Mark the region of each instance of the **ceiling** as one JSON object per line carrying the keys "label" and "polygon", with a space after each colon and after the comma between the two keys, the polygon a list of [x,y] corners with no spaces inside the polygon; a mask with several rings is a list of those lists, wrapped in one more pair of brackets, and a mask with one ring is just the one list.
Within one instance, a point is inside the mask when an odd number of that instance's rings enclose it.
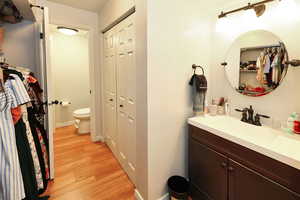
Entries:
{"label": "ceiling", "polygon": [[82,9],[94,12],[99,12],[100,10],[107,0],[47,0],[49,1],[57,3],[62,4],[76,8]]}

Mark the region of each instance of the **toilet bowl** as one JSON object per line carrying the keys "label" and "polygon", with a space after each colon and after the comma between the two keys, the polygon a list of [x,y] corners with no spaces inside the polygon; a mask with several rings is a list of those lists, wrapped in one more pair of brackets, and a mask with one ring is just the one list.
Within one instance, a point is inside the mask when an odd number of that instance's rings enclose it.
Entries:
{"label": "toilet bowl", "polygon": [[75,119],[75,124],[74,124],[77,129],[79,134],[83,134],[90,133],[90,108],[83,108],[85,109],[80,109],[76,110],[73,112],[73,116]]}

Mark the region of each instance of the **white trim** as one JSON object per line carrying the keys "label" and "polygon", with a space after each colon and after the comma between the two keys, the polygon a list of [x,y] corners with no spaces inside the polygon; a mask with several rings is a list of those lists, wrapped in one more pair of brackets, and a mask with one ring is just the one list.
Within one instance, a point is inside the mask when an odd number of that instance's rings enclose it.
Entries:
{"label": "white trim", "polygon": [[158,199],[156,200],[169,200],[169,194],[168,193],[164,195]]}
{"label": "white trim", "polygon": [[101,135],[97,135],[95,139],[97,140],[95,141],[99,141],[104,143],[105,141],[104,137]]}
{"label": "white trim", "polygon": [[75,123],[74,119],[73,121],[61,122],[57,122],[56,124],[56,128],[59,128],[73,125]]}
{"label": "white trim", "polygon": [[135,194],[134,192],[136,200],[144,200],[142,196],[136,188],[135,190]]}

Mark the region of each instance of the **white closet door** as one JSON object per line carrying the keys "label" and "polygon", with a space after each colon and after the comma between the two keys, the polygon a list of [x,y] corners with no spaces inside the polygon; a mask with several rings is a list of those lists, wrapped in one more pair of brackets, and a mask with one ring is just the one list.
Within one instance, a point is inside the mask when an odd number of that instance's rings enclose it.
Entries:
{"label": "white closet door", "polygon": [[118,133],[118,141],[121,163],[125,169],[132,181],[135,182],[135,174],[136,152],[136,84],[136,80],[135,76],[136,72],[135,55],[135,44],[134,15],[132,15],[119,24],[117,30],[118,43],[117,46],[117,89],[118,117],[117,121]]}
{"label": "white closet door", "polygon": [[111,30],[104,34],[104,87],[105,95],[104,100],[105,104],[104,127],[107,143],[134,184],[135,182],[136,150],[136,75],[135,52],[135,38],[134,15],[132,15],[117,25]]}
{"label": "white closet door", "polygon": [[112,151],[118,156],[117,144],[117,140],[116,119],[116,64],[115,47],[116,39],[114,35],[114,30],[111,30],[104,35],[104,73],[105,107],[105,116],[104,123],[106,138],[108,144]]}

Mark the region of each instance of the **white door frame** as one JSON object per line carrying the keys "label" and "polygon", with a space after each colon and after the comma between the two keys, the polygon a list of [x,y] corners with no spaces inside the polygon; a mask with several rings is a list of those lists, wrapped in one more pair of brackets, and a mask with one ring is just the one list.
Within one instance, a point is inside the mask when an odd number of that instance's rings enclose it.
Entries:
{"label": "white door frame", "polygon": [[[97,63],[95,58],[96,46],[98,44],[95,40],[97,32],[96,32],[95,28],[92,27],[88,25],[82,24],[63,23],[52,21],[49,23],[52,25],[64,26],[77,29],[85,30],[89,32],[88,34],[89,54],[89,72],[90,88],[92,92],[91,95],[91,138],[93,142],[102,141],[102,139],[100,135],[101,131],[100,127],[98,126],[96,122],[98,122],[102,119],[98,119],[98,117],[96,113],[96,110],[101,110],[101,108],[100,103],[96,103],[99,102],[99,95],[97,89],[97,77],[98,79],[97,74],[99,74],[97,68]],[[74,91],[77,92],[81,92],[79,91]]]}

